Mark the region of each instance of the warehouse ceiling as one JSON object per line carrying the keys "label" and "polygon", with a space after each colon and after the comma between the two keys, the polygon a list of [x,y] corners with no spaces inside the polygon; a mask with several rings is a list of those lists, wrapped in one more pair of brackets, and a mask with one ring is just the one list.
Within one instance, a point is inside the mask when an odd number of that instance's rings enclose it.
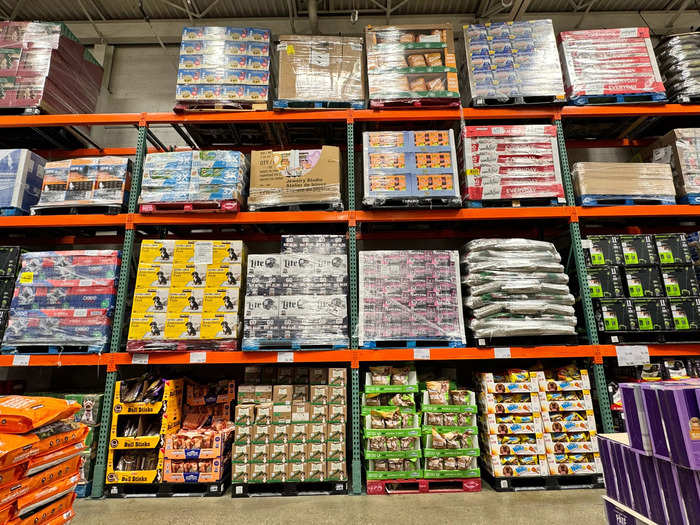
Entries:
{"label": "warehouse ceiling", "polygon": [[318,32],[322,34],[360,34],[366,24],[409,23],[419,16],[421,21],[450,20],[455,26],[476,21],[551,18],[558,30],[594,27],[649,26],[658,34],[691,30],[700,25],[700,0],[69,0],[0,0],[0,17],[16,20],[64,20],[84,43],[130,44],[145,43],[176,43],[184,25],[214,23],[221,24],[234,22],[264,25],[277,34],[293,32],[300,33]]}

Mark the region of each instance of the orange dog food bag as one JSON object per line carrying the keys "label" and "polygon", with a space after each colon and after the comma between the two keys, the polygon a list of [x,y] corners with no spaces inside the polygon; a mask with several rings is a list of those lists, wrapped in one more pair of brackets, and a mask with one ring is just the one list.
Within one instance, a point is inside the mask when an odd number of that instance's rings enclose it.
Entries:
{"label": "orange dog food bag", "polygon": [[0,433],[23,434],[55,421],[68,418],[80,410],[80,406],[77,402],[47,397],[35,397],[13,395],[0,397]]}

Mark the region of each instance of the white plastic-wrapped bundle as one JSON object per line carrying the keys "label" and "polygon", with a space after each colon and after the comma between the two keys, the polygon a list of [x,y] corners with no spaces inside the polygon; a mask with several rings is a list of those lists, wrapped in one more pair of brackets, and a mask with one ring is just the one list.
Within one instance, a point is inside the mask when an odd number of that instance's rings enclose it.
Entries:
{"label": "white plastic-wrapped bundle", "polygon": [[575,335],[576,320],[574,308],[575,299],[568,289],[568,277],[564,272],[560,255],[551,243],[525,239],[479,239],[468,242],[463,248],[461,258],[464,292],[464,303],[468,310],[469,326],[476,340],[498,337],[554,335]]}

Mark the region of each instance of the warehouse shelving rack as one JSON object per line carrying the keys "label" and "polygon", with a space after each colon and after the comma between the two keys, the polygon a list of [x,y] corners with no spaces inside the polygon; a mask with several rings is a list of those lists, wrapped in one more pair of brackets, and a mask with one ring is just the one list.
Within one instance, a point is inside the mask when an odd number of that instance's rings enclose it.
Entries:
{"label": "warehouse shelving rack", "polygon": [[[136,364],[260,364],[282,362],[311,363],[345,363],[351,367],[352,493],[361,493],[360,433],[359,420],[360,364],[385,361],[498,359],[504,356],[503,349],[485,348],[440,348],[363,350],[358,348],[356,333],[358,314],[357,245],[360,224],[383,223],[494,221],[556,220],[568,222],[573,258],[580,283],[587,283],[579,219],[619,219],[645,218],[700,220],[700,206],[630,206],[587,208],[575,206],[564,135],[563,121],[579,119],[629,119],[623,126],[625,133],[609,138],[570,140],[571,147],[641,146],[649,142],[628,137],[634,130],[667,117],[700,116],[700,105],[654,105],[476,108],[445,110],[359,110],[275,112],[198,113],[194,114],[154,113],[66,115],[0,116],[0,128],[94,126],[129,126],[138,128],[136,147],[41,152],[53,159],[95,155],[129,155],[135,157],[132,189],[126,213],[112,216],[96,215],[34,216],[0,217],[0,230],[9,231],[95,228],[123,230],[123,261],[130,261],[134,252],[136,231],[141,226],[179,226],[325,224],[343,225],[347,229],[349,253],[351,345],[347,350],[290,352],[208,352],[159,354],[137,357],[122,351],[122,330],[113,330],[109,353],[98,355],[0,355],[0,366],[105,366],[107,371],[103,414],[92,495],[99,498],[103,493],[111,407],[118,366]],[[308,123],[329,122],[345,126],[347,161],[348,211],[243,212],[233,215],[181,215],[147,216],[136,212],[144,159],[147,152],[162,151],[160,147],[147,147],[153,136],[148,127],[153,125],[190,126],[257,122],[274,123]],[[548,121],[557,126],[567,205],[561,207],[491,208],[448,210],[358,210],[355,201],[355,128],[361,122],[462,121]],[[603,359],[616,356],[615,346],[599,344],[588,287],[582,286],[580,292],[589,344],[573,346],[510,347],[506,355],[513,359],[592,358],[603,429],[606,433],[613,429],[603,364]],[[121,266],[114,324],[120,327],[124,322],[132,265],[127,263]],[[700,344],[648,345],[650,356],[700,355]]]}

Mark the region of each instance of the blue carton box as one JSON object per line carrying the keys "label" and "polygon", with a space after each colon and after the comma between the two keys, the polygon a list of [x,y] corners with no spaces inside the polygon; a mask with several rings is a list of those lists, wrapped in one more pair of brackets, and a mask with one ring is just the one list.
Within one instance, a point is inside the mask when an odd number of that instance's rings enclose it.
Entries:
{"label": "blue carton box", "polygon": [[32,205],[37,204],[41,191],[46,160],[26,149],[10,149],[8,150],[0,150],[0,208],[7,207],[18,208],[28,212]]}

